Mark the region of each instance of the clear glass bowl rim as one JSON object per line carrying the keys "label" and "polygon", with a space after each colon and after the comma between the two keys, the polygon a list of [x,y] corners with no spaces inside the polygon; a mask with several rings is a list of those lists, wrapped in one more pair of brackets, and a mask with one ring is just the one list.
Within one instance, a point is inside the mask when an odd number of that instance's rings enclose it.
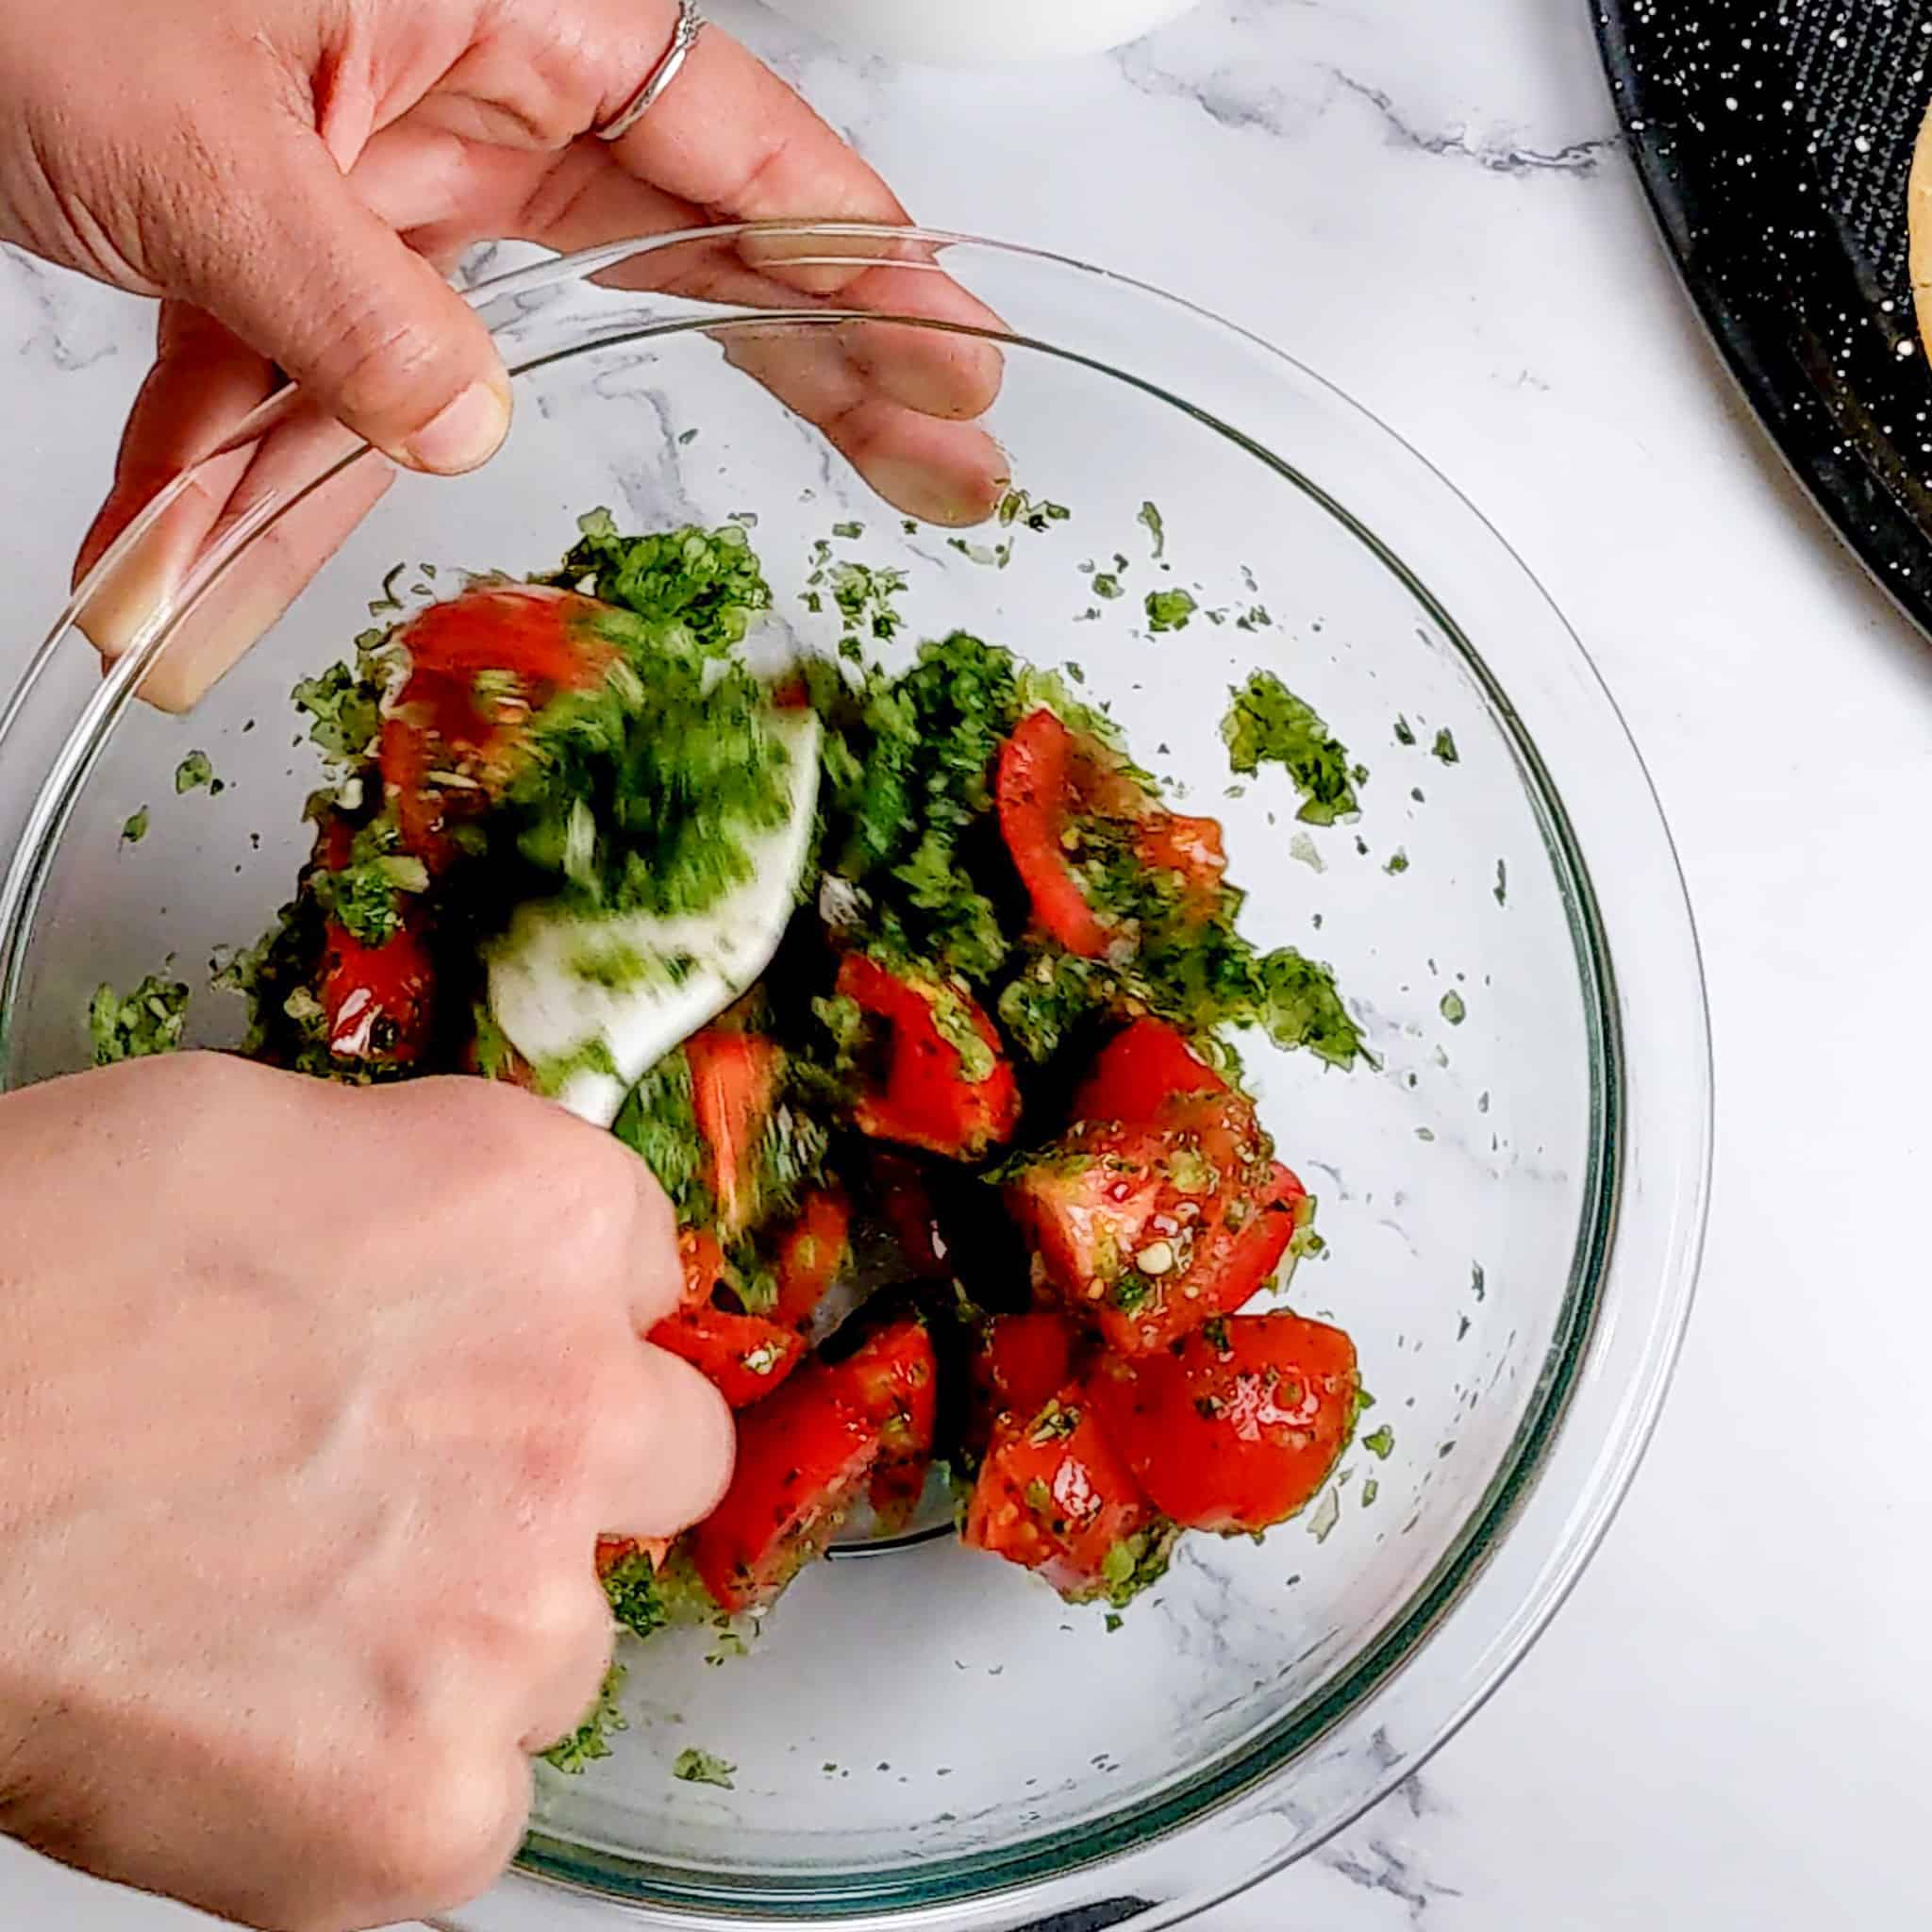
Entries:
{"label": "clear glass bowl rim", "polygon": [[[1209,421],[1309,492],[1404,580],[1456,642],[1525,762],[1581,892],[1583,961],[1594,971],[1605,1094],[1598,1239],[1566,1307],[1568,1340],[1463,1537],[1406,1610],[1320,1703],[1328,1722],[1296,1721],[1285,1750],[1273,1733],[1231,1774],[1208,1778],[1208,1794],[1138,1830],[1093,1829],[1074,1857],[1041,1855],[989,1891],[930,1886],[917,1901],[881,1908],[863,1893],[787,1898],[768,1919],[684,1900],[665,1910],[611,1880],[613,1874],[533,1835],[512,1877],[474,1916],[441,1923],[488,1932],[513,1922],[643,1923],[669,1927],[833,1923],[851,1927],[1036,1925],[1042,1915],[1121,1896],[1125,1865],[1149,1865],[1120,1932],[1157,1932],[1234,1895],[1318,1846],[1419,1768],[1495,1690],[1566,1597],[1607,1527],[1654,1427],[1689,1315],[1707,1207],[1712,1093],[1706,993],[1690,904],[1655,790],[1617,708],[1579,641],[1520,558],[1447,479],[1387,425],[1301,362],[1192,302],[1063,255],[941,231],[836,222],[719,225],[621,242],[509,272],[467,291],[478,309],[585,279],[620,261],[692,245],[729,245],[750,237],[824,242],[824,254],[787,255],[791,264],[877,262],[882,242],[931,257],[983,252],[1168,307],[1205,331],[1268,358],[1347,414],[1429,484],[1492,557],[1532,591],[1573,651],[1591,700],[1637,784],[1628,800],[1669,887],[1643,907],[1677,953],[1674,1025],[1695,1041],[1694,1094],[1672,1094],[1686,1128],[1674,1151],[1664,1262],[1606,1441],[1582,1445],[1567,1428],[1578,1379],[1605,1355],[1604,1300],[1630,1208],[1623,1197],[1633,1124],[1624,1096],[1628,1032],[1595,881],[1540,753],[1453,615],[1357,514],[1232,425],[1123,369],[1093,365]],[[1207,1886],[1154,1869],[1174,1843],[1249,1818],[1309,1746],[1357,1720],[1449,1620],[1468,1616],[1484,1571],[1567,1450],[1592,1461],[1568,1511],[1567,1535],[1541,1562],[1534,1589],[1510,1609],[1479,1678],[1444,1700],[1423,1742],[1398,1754],[1343,1805],[1312,1819],[1280,1817],[1279,1843]],[[31,808],[25,831],[0,884],[0,1043],[40,890],[70,805],[178,617],[278,515],[371,451],[361,447],[327,464],[223,533],[149,621],[87,702]],[[192,470],[166,490],[78,588],[0,714],[0,758],[54,652],[76,630],[78,616],[197,473]],[[776,326],[875,320],[941,327],[923,316],[708,303],[644,333],[685,333],[750,322]],[[290,407],[287,392],[261,407],[207,461],[256,441]],[[1066,354],[1017,331],[1011,341]]]}

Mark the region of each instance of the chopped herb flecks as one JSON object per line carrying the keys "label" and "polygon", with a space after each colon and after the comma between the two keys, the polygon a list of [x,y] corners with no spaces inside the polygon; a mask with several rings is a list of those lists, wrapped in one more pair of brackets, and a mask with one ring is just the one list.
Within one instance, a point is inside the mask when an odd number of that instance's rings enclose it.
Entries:
{"label": "chopped herb flecks", "polygon": [[627,1674],[624,1666],[613,1663],[607,1674],[594,1706],[575,1731],[541,1754],[556,1770],[578,1775],[593,1762],[611,1756],[609,1734],[628,1728],[616,1701]]}
{"label": "chopped herb flecks", "polygon": [[1188,591],[1177,589],[1150,591],[1145,598],[1144,607],[1151,631],[1158,634],[1183,629],[1197,608],[1196,601]]}
{"label": "chopped herb flecks", "polygon": [[89,1027],[96,1067],[173,1051],[180,1046],[190,992],[186,984],[149,974],[124,999],[108,983],[98,987],[89,1010]]}
{"label": "chopped herb flecks", "polygon": [[728,1790],[735,1789],[734,1777],[736,1765],[714,1754],[693,1747],[680,1752],[672,1768],[672,1776],[681,1782],[708,1785]]}
{"label": "chopped herb flecks", "polygon": [[1233,771],[1245,774],[1257,773],[1263,762],[1280,763],[1305,799],[1297,817],[1306,823],[1325,826],[1358,810],[1348,755],[1312,708],[1293,693],[1272,673],[1257,670],[1244,686],[1235,690],[1222,729]]}
{"label": "chopped herb flecks", "polygon": [[1136,518],[1148,531],[1152,540],[1153,553],[1156,559],[1163,558],[1165,550],[1165,539],[1164,523],[1160,512],[1153,501],[1144,501]]}
{"label": "chopped herb flecks", "polygon": [[372,757],[380,729],[380,688],[369,678],[340,661],[314,678],[296,683],[291,695],[297,709],[309,718],[309,739],[331,759],[347,763]]}
{"label": "chopped herb flecks", "polygon": [[[309,800],[315,848],[274,932],[219,970],[251,1003],[249,1054],[281,1067],[358,1084],[461,1072],[576,1100],[595,1085],[618,1106],[612,1130],[654,1173],[675,1212],[691,1332],[739,1401],[795,1378],[764,1413],[824,1399],[824,1379],[898,1407],[872,1434],[909,1469],[919,1410],[950,1416],[958,1389],[927,1389],[930,1404],[874,1385],[886,1364],[908,1390],[963,1373],[947,1303],[975,1324],[1002,1281],[1048,1281],[1097,1324],[1184,1338],[1191,1320],[1232,1390],[1241,1318],[1217,1317],[1229,1247],[1287,1204],[1241,1067],[1242,1028],[1345,1070],[1374,1056],[1325,962],[1248,939],[1219,823],[1178,810],[1177,793],[1135,762],[1094,682],[960,632],[894,650],[908,575],[862,561],[865,536],[896,544],[891,522],[832,524],[803,563],[809,649],[741,650],[772,604],[743,510],[721,525],[629,535],[596,510],[558,569],[520,586],[500,573],[466,580],[489,593],[442,616],[365,630],[349,660],[305,680],[294,695],[330,781]],[[745,1590],[716,1589],[755,1616],[833,1531],[856,1479],[829,1489],[779,1445],[771,1538],[739,1552],[599,1541],[598,1574],[625,1647],[673,1625],[703,1628],[706,1665],[745,1655],[754,1624],[722,1612],[702,1580],[724,1553]],[[1081,1546],[1094,1520],[1062,1480],[1095,1445],[1096,1415],[1058,1370],[1012,1404],[1014,1530],[1067,1545],[1050,1578],[1109,1629],[1165,1569],[1179,1528],[1136,1512]],[[1232,697],[1224,732],[1237,774],[1280,762],[1300,792],[1301,824],[1270,774],[1259,808],[1296,858],[1323,867],[1307,829],[1355,812],[1367,773],[1279,679],[1258,671]],[[1090,1073],[1141,1022],[1185,1108],[1057,1145]],[[1269,625],[1260,604],[1222,608],[1166,558],[1163,521],[1147,503],[1124,647],[1192,622]],[[705,918],[777,845],[801,777],[818,780],[808,858],[764,933],[712,937]],[[870,1337],[897,1350],[918,1318],[924,1356],[858,1364],[814,1340],[891,1265],[885,1222],[902,1223],[910,1269],[953,1291],[866,1315]],[[1092,1269],[1055,1280],[1046,1212],[1116,1182],[1094,1166],[1131,1155],[1159,1174],[1145,1206],[1099,1222]],[[624,1091],[615,1050],[670,989],[694,997],[713,965],[731,974],[732,1003]],[[182,988],[149,981],[127,1002],[103,988],[91,1019],[104,1060],[179,1044]],[[1068,511],[1010,490],[988,530],[944,541],[995,569]],[[504,990],[534,906],[557,919],[532,966],[557,982],[551,1021],[525,1026]],[[606,1757],[622,1724],[615,1674],[578,1728],[545,1755],[567,1772]],[[731,1762],[671,1741],[658,1763],[676,1782],[735,1790]],[[1324,1253],[1307,1200],[1270,1238],[1281,1274]],[[1076,580],[1095,615],[1126,594],[1127,558],[1091,554]],[[1332,1471],[1308,1526],[1325,1537],[1349,1473]],[[1051,1161],[1034,1221],[1014,1192],[1022,1174]],[[358,1034],[341,1024],[346,1001],[383,1010]],[[814,773],[791,766],[817,725]],[[1189,1050],[1230,1090],[1207,1091]],[[377,607],[400,611],[405,569]],[[1220,1417],[1237,1398],[1196,1391]],[[1378,839],[1391,873],[1407,858]]]}
{"label": "chopped herb flecks", "polygon": [[1017,523],[1033,532],[1045,532],[1053,524],[1069,521],[1071,513],[1066,507],[1044,499],[1035,502],[1024,490],[1011,489],[1001,501],[997,513],[998,522],[1004,526]]}

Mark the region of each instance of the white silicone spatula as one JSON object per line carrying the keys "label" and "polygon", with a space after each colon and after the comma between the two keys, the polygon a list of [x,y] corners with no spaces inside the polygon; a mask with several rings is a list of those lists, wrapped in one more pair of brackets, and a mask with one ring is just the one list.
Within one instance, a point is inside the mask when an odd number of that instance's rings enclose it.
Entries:
{"label": "white silicone spatula", "polygon": [[[590,915],[544,903],[522,908],[488,961],[488,998],[493,1019],[516,1050],[535,1066],[578,1058],[594,1043],[602,1043],[609,1068],[585,1067],[571,1074],[556,1096],[569,1110],[597,1125],[610,1126],[630,1089],[661,1057],[714,1019],[753,984],[770,963],[795,906],[816,811],[821,731],[815,713],[804,709],[782,712],[775,726],[790,752],[788,813],[782,824],[747,842],[752,875],[700,914],[661,917],[641,914]],[[620,950],[650,969],[615,987],[584,971],[585,958]]]}

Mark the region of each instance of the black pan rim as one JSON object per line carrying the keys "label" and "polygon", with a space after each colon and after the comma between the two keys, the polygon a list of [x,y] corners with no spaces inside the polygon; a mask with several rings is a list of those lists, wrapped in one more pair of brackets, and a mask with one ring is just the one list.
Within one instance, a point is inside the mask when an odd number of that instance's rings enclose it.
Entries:
{"label": "black pan rim", "polygon": [[[1707,132],[1682,140],[1676,101],[1651,81],[1637,52],[1647,41],[1641,18],[1656,0],[1590,0],[1600,52],[1627,148],[1675,271],[1708,336],[1774,448],[1838,537],[1905,615],[1932,637],[1932,517],[1914,512],[1887,479],[1924,469],[1887,439],[1837,418],[1807,365],[1804,330],[1794,320],[1788,286],[1767,281],[1747,223],[1707,221],[1698,212],[1738,192],[1737,158]],[[1787,156],[1761,193],[1783,192],[1816,201],[1816,191]],[[1838,249],[1846,302],[1862,302],[1850,258]],[[1910,377],[1932,406],[1923,358],[1915,357]]]}

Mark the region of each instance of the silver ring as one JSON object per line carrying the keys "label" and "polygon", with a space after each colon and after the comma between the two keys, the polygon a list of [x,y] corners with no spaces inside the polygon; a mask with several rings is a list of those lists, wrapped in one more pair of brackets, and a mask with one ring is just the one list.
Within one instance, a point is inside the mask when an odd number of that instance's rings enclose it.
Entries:
{"label": "silver ring", "polygon": [[668,49],[636,92],[609,121],[590,130],[597,138],[607,142],[615,142],[631,129],[663,94],[677,76],[707,24],[695,0],[679,0],[678,14]]}

